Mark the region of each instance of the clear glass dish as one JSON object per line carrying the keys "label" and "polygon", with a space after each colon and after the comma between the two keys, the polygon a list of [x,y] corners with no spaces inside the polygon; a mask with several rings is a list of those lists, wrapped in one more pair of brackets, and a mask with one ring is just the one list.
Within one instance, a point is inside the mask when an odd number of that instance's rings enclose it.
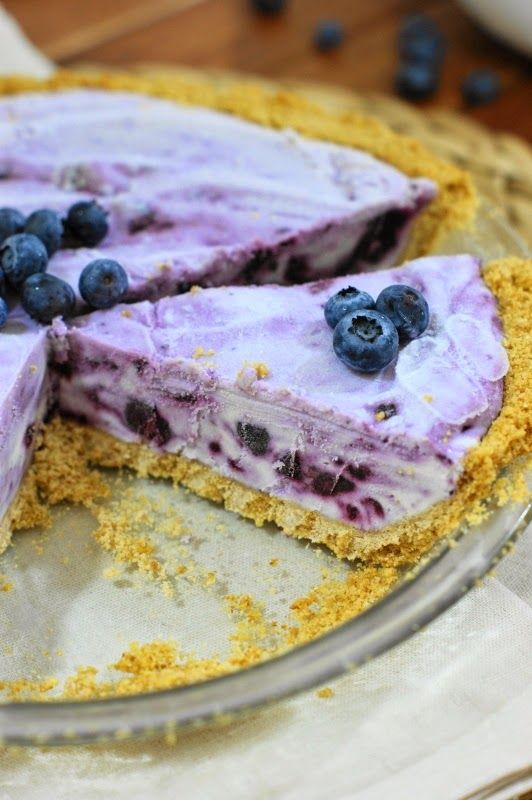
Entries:
{"label": "clear glass dish", "polygon": [[[258,529],[230,513],[164,483],[115,478],[115,497],[127,505],[131,490],[179,511],[187,536],[167,537],[158,529],[154,534],[168,570],[175,577],[174,558],[193,557],[197,576],[188,582],[169,577],[164,593],[159,585],[125,569],[113,576],[110,558],[90,540],[95,520],[83,509],[59,509],[51,532],[22,533],[0,561],[1,577],[12,581],[15,589],[3,595],[0,607],[0,679],[15,680],[25,668],[27,675],[69,675],[81,664],[93,664],[102,672],[130,641],[179,638],[181,645],[205,658],[223,649],[229,631],[227,619],[220,610],[222,597],[232,591],[257,595],[267,614],[277,615],[317,582],[324,567],[339,577],[350,569],[329,554],[283,536],[270,529]],[[226,720],[234,715],[321,684],[378,656],[422,628],[457,601],[489,571],[532,518],[532,506],[510,504],[494,511],[486,523],[440,542],[411,576],[365,612],[312,641],[258,665],[184,687],[132,696],[80,702],[9,702],[0,705],[0,741],[20,745],[63,744],[161,734],[174,735],[180,727],[215,719]],[[445,242],[445,252],[472,251],[487,259],[525,251],[524,245],[491,208],[483,208],[474,231]]]}

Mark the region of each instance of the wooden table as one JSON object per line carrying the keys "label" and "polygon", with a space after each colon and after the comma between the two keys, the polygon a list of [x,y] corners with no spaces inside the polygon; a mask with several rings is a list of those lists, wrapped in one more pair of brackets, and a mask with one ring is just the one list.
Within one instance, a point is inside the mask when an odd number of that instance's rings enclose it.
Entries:
{"label": "wooden table", "polygon": [[[290,0],[284,13],[274,18],[264,18],[252,11],[248,0],[85,0],[4,0],[5,6],[19,21],[33,42],[60,65],[71,66],[89,62],[124,67],[140,62],[153,61],[201,67],[218,67],[252,72],[269,77],[285,77],[340,84],[361,91],[390,92],[396,61],[396,40],[398,25],[403,14],[424,9],[440,23],[448,39],[449,46],[441,87],[433,103],[461,109],[460,80],[470,69],[487,66],[496,69],[501,76],[505,90],[496,102],[469,112],[477,119],[496,129],[510,131],[530,140],[532,136],[530,62],[494,41],[473,24],[452,0]],[[337,51],[326,54],[317,53],[312,44],[313,25],[325,16],[341,19],[347,29],[347,40]]]}

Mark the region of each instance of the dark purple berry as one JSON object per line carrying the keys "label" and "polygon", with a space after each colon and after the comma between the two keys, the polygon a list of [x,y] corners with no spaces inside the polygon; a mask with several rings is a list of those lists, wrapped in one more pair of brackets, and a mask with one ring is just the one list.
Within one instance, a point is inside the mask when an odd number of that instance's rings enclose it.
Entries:
{"label": "dark purple berry", "polygon": [[98,259],[91,262],[83,269],[79,281],[79,291],[84,301],[93,308],[100,309],[106,309],[111,307],[122,300],[128,291],[128,277],[123,267],[116,261],[109,259]]}
{"label": "dark purple berry", "polygon": [[365,232],[359,241],[352,255],[351,260],[356,267],[361,261],[376,265],[392,248],[396,247],[400,234],[409,218],[409,212],[403,209],[393,209],[368,221]]}
{"label": "dark purple berry", "polygon": [[23,231],[26,219],[16,208],[4,207],[0,209],[0,244],[10,236]]}
{"label": "dark purple berry", "polygon": [[376,407],[375,414],[378,415],[379,419],[386,420],[396,415],[397,413],[397,407],[392,403],[383,403]]}
{"label": "dark purple berry", "polygon": [[55,317],[70,317],[75,309],[75,294],[71,286],[61,279],[47,273],[35,273],[27,278],[22,287],[21,294],[21,303],[26,312],[34,319],[42,323],[50,323]]}
{"label": "dark purple berry", "polygon": [[40,209],[35,211],[27,218],[24,230],[26,233],[35,235],[42,241],[46,248],[49,258],[60,248],[63,232],[63,224],[57,212],[50,209]]}
{"label": "dark purple berry", "polygon": [[65,222],[65,230],[69,243],[79,246],[95,247],[104,239],[108,232],[107,212],[94,201],[81,201],[74,204],[69,210]]}
{"label": "dark purple berry", "polygon": [[469,106],[478,106],[492,102],[500,93],[501,89],[501,84],[499,76],[495,72],[487,70],[476,70],[469,73],[462,82],[461,89],[464,100]]}
{"label": "dark purple berry", "polygon": [[438,88],[439,78],[439,73],[433,64],[404,62],[400,65],[395,77],[395,91],[402,97],[409,100],[421,100],[426,99],[433,95]]}
{"label": "dark purple berry", "polygon": [[390,319],[382,314],[372,310],[360,310],[343,317],[335,328],[333,336],[333,347],[338,358],[347,366],[355,370],[366,373],[378,371],[391,363],[398,353],[399,339],[395,326]]}
{"label": "dark purple berry", "polygon": [[399,284],[386,287],[379,295],[376,301],[376,310],[390,319],[395,326],[401,339],[406,340],[417,338],[426,330],[429,322],[429,309],[425,298],[415,289],[409,286]]}
{"label": "dark purple berry", "polygon": [[326,51],[334,49],[340,45],[344,39],[345,35],[344,27],[340,21],[332,19],[328,20],[323,20],[318,23],[314,31],[313,38],[314,44],[316,48],[322,51]]}
{"label": "dark purple berry", "polygon": [[372,297],[367,293],[352,286],[348,286],[329,298],[325,305],[324,310],[325,318],[330,328],[334,329],[342,317],[349,313],[362,309],[370,309],[374,308],[375,303]]}
{"label": "dark purple berry", "polygon": [[343,476],[336,476],[332,474],[324,472],[319,472],[312,481],[312,488],[315,493],[321,496],[333,496],[354,490],[354,484]]}
{"label": "dark purple berry", "polygon": [[8,284],[14,289],[18,289],[30,275],[45,272],[48,261],[48,254],[44,245],[39,238],[31,234],[19,233],[8,237],[3,243],[0,249],[0,264]]}
{"label": "dark purple berry", "polygon": [[399,51],[403,61],[422,63],[438,64],[444,55],[445,41],[440,28],[434,20],[423,14],[413,14],[407,16],[402,22],[399,33]]}
{"label": "dark purple berry", "polygon": [[263,456],[267,451],[270,437],[268,431],[263,427],[247,423],[237,422],[237,434],[247,448],[254,456]]}
{"label": "dark purple berry", "polygon": [[279,466],[276,467],[276,471],[285,477],[295,480],[300,480],[302,476],[302,468],[300,455],[297,450],[293,452],[288,452],[281,457]]}
{"label": "dark purple berry", "polygon": [[137,399],[131,399],[127,404],[125,410],[125,420],[128,427],[143,438],[154,443],[159,446],[166,444],[171,439],[171,430],[167,421],[159,413],[156,407]]}
{"label": "dark purple berry", "polygon": [[252,8],[256,11],[265,15],[275,15],[283,11],[287,4],[287,0],[250,0]]}

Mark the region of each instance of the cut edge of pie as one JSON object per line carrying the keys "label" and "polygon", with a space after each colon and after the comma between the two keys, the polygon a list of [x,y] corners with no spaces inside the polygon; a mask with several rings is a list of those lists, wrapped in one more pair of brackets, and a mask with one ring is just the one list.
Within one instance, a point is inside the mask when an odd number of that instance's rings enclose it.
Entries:
{"label": "cut edge of pie", "polygon": [[171,75],[167,73],[143,75],[114,72],[88,72],[59,71],[46,80],[22,76],[0,77],[0,96],[31,92],[57,91],[78,88],[92,88],[113,91],[129,91],[158,97],[184,104],[201,106],[232,114],[264,126],[275,128],[291,128],[308,137],[360,149],[389,164],[412,178],[426,177],[438,185],[438,193],[415,221],[400,261],[409,260],[430,253],[448,232],[469,227],[473,223],[479,201],[472,179],[467,172],[433,154],[415,139],[395,132],[377,119],[352,111],[335,112],[326,110],[294,92],[267,88],[247,80],[219,84],[209,77]]}
{"label": "cut edge of pie", "polygon": [[[372,532],[365,531],[301,507],[291,501],[276,498],[220,475],[210,468],[180,455],[157,452],[142,444],[122,442],[105,433],[72,420],[55,418],[49,426],[48,458],[57,458],[57,474],[62,475],[64,452],[82,453],[87,465],[109,468],[129,468],[142,477],[168,478],[206,499],[218,503],[261,526],[268,522],[275,523],[286,535],[325,545],[339,557],[389,565],[414,563],[439,539],[455,531],[465,522],[473,524],[481,521],[488,511],[483,504],[490,496],[502,503],[512,497],[524,498],[527,489],[521,478],[529,460],[525,458],[532,451],[532,402],[530,394],[530,369],[532,301],[530,290],[532,274],[532,260],[505,258],[488,264],[483,271],[483,280],[497,299],[510,365],[505,381],[503,408],[483,438],[465,457],[462,472],[454,495],[423,512]],[[42,514],[31,481],[35,480],[31,470],[9,515],[14,528],[26,527]],[[509,475],[501,477],[501,472],[510,467]]]}

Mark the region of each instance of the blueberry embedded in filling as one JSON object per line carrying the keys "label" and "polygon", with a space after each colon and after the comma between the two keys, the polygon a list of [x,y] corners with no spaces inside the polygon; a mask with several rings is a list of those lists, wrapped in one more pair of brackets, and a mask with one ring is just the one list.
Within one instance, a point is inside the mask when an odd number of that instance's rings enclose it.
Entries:
{"label": "blueberry embedded in filling", "polygon": [[364,262],[372,264],[378,263],[391,250],[398,245],[399,236],[409,217],[409,212],[403,209],[393,209],[375,218],[368,223],[366,231],[358,243],[350,259],[355,266],[357,262]]}
{"label": "blueberry embedded in filling", "polygon": [[211,453],[215,455],[221,453],[222,448],[218,441],[211,441],[209,444],[209,449]]}
{"label": "blueberry embedded in filling", "polygon": [[237,422],[237,434],[249,451],[256,456],[263,456],[267,451],[270,438],[268,431],[263,427],[247,423]]}
{"label": "blueberry embedded in filling", "polygon": [[294,256],[296,255],[290,257],[286,270],[285,279],[289,284],[295,284],[304,283],[309,277],[309,269],[307,259],[301,256]]}
{"label": "blueberry embedded in filling", "polygon": [[338,477],[330,473],[320,472],[314,478],[312,482],[312,488],[315,493],[321,496],[334,496],[338,494],[349,492],[354,489],[354,484],[343,476]]}
{"label": "blueberry embedded in filling", "polygon": [[373,498],[368,497],[363,499],[362,502],[365,505],[367,509],[373,511],[374,514],[382,519],[384,516],[384,510],[380,502]]}
{"label": "blueberry embedded in filling", "polygon": [[271,250],[261,249],[257,249],[253,254],[248,261],[242,272],[242,276],[246,283],[251,281],[263,273],[274,272],[277,268],[277,261],[274,254]]}
{"label": "blueberry embedded in filling", "polygon": [[360,481],[366,480],[371,474],[370,468],[364,465],[348,465],[347,469],[350,475]]}
{"label": "blueberry embedded in filling", "polygon": [[198,399],[195,393],[183,391],[185,392],[170,393],[166,393],[171,399],[180,404],[186,405],[195,403]]}
{"label": "blueberry embedded in filling", "polygon": [[142,375],[147,367],[149,362],[146,358],[138,358],[133,360],[133,364],[138,375]]}
{"label": "blueberry embedded in filling", "polygon": [[302,474],[302,468],[300,455],[297,450],[293,452],[288,452],[280,458],[280,465],[276,466],[276,471],[283,476],[293,480],[301,480]]}
{"label": "blueberry embedded in filling", "polygon": [[144,438],[161,446],[167,443],[171,437],[171,430],[169,424],[159,413],[156,407],[136,399],[131,399],[127,404],[125,410],[125,420],[127,425],[130,429]]}
{"label": "blueberry embedded in filling", "polygon": [[357,519],[360,513],[359,509],[355,506],[350,504],[347,504],[346,509],[346,513],[349,519],[349,520],[353,521]]}
{"label": "blueberry embedded in filling", "polygon": [[396,405],[392,403],[383,403],[378,406],[375,410],[375,414],[378,418],[382,420],[386,420],[394,416],[398,413]]}
{"label": "blueberry embedded in filling", "polygon": [[30,424],[26,429],[24,436],[24,444],[29,450],[32,446],[35,438],[36,427],[35,429],[35,424]]}
{"label": "blueberry embedded in filling", "polygon": [[133,235],[149,228],[155,223],[155,215],[153,211],[149,210],[130,220],[128,224],[128,232]]}

